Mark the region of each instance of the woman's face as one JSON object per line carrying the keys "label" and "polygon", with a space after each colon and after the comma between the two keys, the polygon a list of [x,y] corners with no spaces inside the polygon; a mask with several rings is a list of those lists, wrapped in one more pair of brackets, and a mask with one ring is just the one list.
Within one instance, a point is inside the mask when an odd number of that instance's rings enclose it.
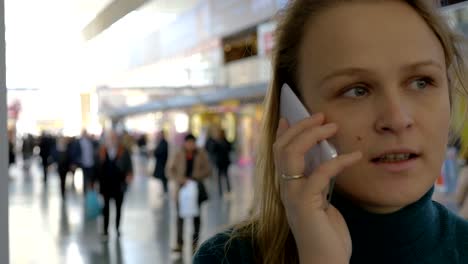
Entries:
{"label": "woman's face", "polygon": [[326,122],[338,123],[338,134],[329,140],[341,154],[359,150],[363,153],[363,160],[338,175],[336,189],[368,210],[382,213],[394,211],[417,200],[428,191],[440,173],[449,131],[450,108],[446,65],[443,47],[424,20],[409,6],[402,1],[382,1],[376,2],[364,1],[360,3],[341,4],[324,12],[308,23],[299,54],[299,80],[302,99],[311,112],[325,112]]}
{"label": "woman's face", "polygon": [[108,136],[106,141],[107,141],[108,146],[117,146],[119,141],[118,136],[115,132],[111,131],[112,132],[109,132]]}

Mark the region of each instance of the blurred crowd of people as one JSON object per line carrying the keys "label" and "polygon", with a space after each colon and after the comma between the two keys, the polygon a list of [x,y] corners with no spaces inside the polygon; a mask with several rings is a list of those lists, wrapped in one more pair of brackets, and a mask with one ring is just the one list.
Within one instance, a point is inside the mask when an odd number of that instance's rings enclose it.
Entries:
{"label": "blurred crowd of people", "polygon": [[19,142],[22,148],[16,148],[13,133],[9,137],[9,153],[10,165],[15,163],[17,150],[22,154],[23,168],[27,174],[35,156],[39,157],[42,168],[42,182],[47,186],[51,166],[55,166],[60,180],[60,191],[62,199],[65,203],[67,195],[66,188],[67,177],[74,177],[76,169],[81,169],[83,176],[83,192],[85,196],[90,191],[100,192],[103,201],[102,214],[104,219],[102,235],[105,240],[108,235],[110,201],[115,200],[116,216],[116,235],[120,235],[120,224],[122,204],[127,187],[133,178],[133,169],[131,155],[132,138],[128,133],[118,133],[112,130],[103,133],[99,138],[89,134],[84,129],[80,137],[67,137],[44,132],[38,137],[26,134]]}
{"label": "blurred crowd of people", "polygon": [[[19,140],[15,140],[13,133],[9,136],[10,164],[15,164],[17,153],[22,156],[24,170],[28,172],[35,157],[42,166],[42,183],[47,187],[51,165],[58,174],[60,183],[60,192],[63,202],[67,200],[67,177],[74,177],[76,169],[82,170],[84,197],[90,191],[99,192],[102,198],[102,239],[106,241],[109,235],[109,213],[112,201],[115,206],[115,235],[119,238],[122,212],[122,207],[127,189],[133,178],[133,168],[132,155],[138,155],[145,158],[151,157],[155,162],[150,175],[156,181],[160,181],[164,191],[163,200],[167,197],[176,197],[177,219],[176,227],[177,235],[177,243],[173,251],[181,253],[183,246],[183,227],[184,219],[179,212],[179,191],[187,182],[192,181],[197,182],[198,194],[196,203],[198,207],[209,198],[203,182],[207,178],[211,176],[217,177],[219,195],[229,197],[232,188],[228,173],[234,144],[227,140],[225,132],[217,127],[209,130],[207,134],[198,139],[191,133],[185,133],[183,144],[169,143],[168,137],[164,131],[157,132],[154,139],[154,147],[150,148],[147,136],[143,134],[137,135],[131,135],[125,132],[119,133],[108,131],[99,136],[89,134],[85,129],[79,137],[68,137],[44,132],[38,137],[29,134],[24,136]],[[201,216],[197,214],[194,218],[193,250],[197,249],[201,222]],[[168,196],[170,180],[175,182],[175,195]]]}

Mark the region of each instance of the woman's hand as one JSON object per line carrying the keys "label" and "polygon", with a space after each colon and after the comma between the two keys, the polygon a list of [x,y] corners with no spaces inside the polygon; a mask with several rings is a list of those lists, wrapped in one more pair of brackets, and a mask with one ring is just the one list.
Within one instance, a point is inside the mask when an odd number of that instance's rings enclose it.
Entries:
{"label": "woman's hand", "polygon": [[326,193],[330,179],[337,175],[345,168],[354,164],[361,159],[362,154],[358,152],[340,155],[336,158],[323,163],[310,174],[297,179],[285,180],[281,175],[289,176],[300,175],[304,173],[305,167],[304,155],[319,142],[332,136],[337,132],[337,125],[332,123],[324,124],[324,114],[316,114],[290,127],[285,119],[280,120],[277,132],[277,137],[274,146],[275,163],[277,174],[280,179],[281,198],[286,211],[287,219],[297,245],[301,263],[349,263],[352,250],[352,244],[348,228],[340,212],[331,205],[327,205]]}

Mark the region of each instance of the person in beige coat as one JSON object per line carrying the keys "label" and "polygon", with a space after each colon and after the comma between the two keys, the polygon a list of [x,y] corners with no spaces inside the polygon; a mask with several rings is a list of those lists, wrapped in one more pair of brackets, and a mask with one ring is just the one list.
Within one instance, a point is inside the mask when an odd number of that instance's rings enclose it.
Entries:
{"label": "person in beige coat", "polygon": [[[196,144],[196,139],[192,134],[188,134],[185,138],[183,148],[177,153],[175,155],[168,167],[168,173],[169,177],[177,182],[176,196],[178,200],[178,190],[190,179],[197,181],[199,185],[202,184],[202,180],[208,177],[212,174],[212,168],[207,154],[205,150],[197,147]],[[177,208],[177,246],[172,250],[176,252],[181,252],[183,247],[183,218],[180,217],[179,212],[179,208]],[[193,250],[196,249],[198,241],[201,222],[200,216],[194,218]],[[200,198],[199,200],[199,207],[200,205]]]}

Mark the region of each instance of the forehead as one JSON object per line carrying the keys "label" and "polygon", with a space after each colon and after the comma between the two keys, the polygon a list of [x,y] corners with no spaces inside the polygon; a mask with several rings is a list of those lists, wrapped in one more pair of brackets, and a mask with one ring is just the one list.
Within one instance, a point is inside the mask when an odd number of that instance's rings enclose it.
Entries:
{"label": "forehead", "polygon": [[314,77],[319,77],[337,69],[345,67],[361,67],[374,69],[391,70],[399,65],[423,61],[431,59],[445,64],[445,59],[442,46],[434,33],[421,16],[410,6],[402,1],[362,1],[364,2],[344,3],[325,11],[307,23],[304,36],[299,53],[300,72],[307,71],[307,75]]}

